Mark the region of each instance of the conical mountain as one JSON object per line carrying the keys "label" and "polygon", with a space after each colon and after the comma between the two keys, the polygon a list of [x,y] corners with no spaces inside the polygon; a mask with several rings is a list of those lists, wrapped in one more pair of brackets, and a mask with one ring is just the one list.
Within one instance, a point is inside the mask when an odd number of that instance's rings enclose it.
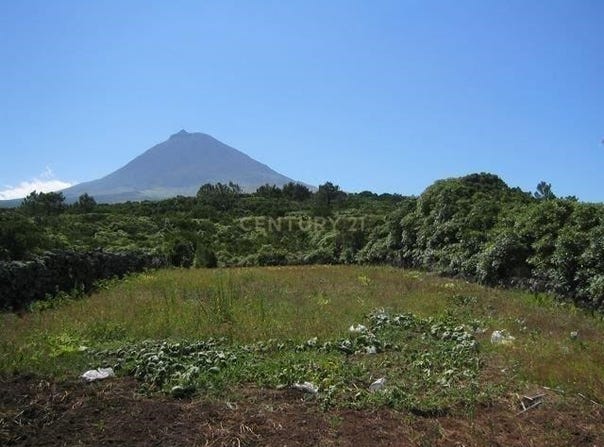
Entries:
{"label": "conical mountain", "polygon": [[266,184],[274,184],[280,186],[294,181],[246,155],[242,152],[223,143],[208,135],[201,133],[190,133],[182,130],[165,141],[154,146],[119,169],[100,179],[75,185],[62,191],[69,202],[84,193],[88,193],[98,201],[107,203],[142,200],[157,200],[182,195],[191,196],[196,194],[201,185],[208,183],[237,183],[244,191],[253,192],[260,186]]}

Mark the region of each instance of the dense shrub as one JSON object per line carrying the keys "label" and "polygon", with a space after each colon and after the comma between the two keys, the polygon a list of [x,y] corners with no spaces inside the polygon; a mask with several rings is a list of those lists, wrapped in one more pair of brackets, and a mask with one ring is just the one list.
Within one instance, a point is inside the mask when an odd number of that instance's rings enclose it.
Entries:
{"label": "dense shrub", "polygon": [[507,232],[497,236],[492,242],[487,244],[479,255],[479,259],[477,267],[477,278],[480,282],[491,285],[504,284],[516,278],[525,278],[530,276],[530,268],[527,263],[527,258],[530,252],[517,235],[511,232]]}
{"label": "dense shrub", "polygon": [[[460,276],[490,285],[530,285],[535,291],[547,291],[586,307],[604,310],[604,206],[580,203],[573,199],[559,199],[550,196],[535,198],[516,189],[511,189],[496,177],[489,174],[477,174],[465,177],[438,181],[424,192],[417,200],[417,207],[400,219],[400,246],[397,250],[404,265],[428,269],[448,275]],[[394,248],[386,243],[387,237],[382,233],[380,243],[372,239],[361,252],[366,260],[392,258],[382,251]]]}

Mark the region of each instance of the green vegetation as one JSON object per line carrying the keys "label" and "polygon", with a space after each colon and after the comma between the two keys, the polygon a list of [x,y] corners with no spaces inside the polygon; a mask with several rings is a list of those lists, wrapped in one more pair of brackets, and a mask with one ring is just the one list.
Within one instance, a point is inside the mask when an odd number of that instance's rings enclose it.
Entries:
{"label": "green vegetation", "polygon": [[[339,406],[358,408],[386,407],[409,410],[418,414],[438,414],[454,411],[467,411],[531,384],[581,393],[601,403],[604,399],[604,323],[569,304],[562,304],[544,295],[492,289],[430,274],[388,267],[334,266],[284,267],[221,269],[215,270],[167,269],[135,275],[122,280],[103,284],[100,291],[85,299],[66,298],[52,306],[40,304],[24,315],[4,314],[0,316],[0,373],[35,373],[57,377],[75,377],[86,369],[111,366],[120,374],[138,378],[142,391],[168,393],[178,397],[194,395],[236,398],[242,387],[253,386],[274,389],[310,381],[320,389],[318,395],[308,395],[324,407]],[[491,345],[490,336],[493,330],[504,330],[517,337],[512,345]],[[387,385],[379,392],[369,392],[370,383],[385,376]]]}
{"label": "green vegetation", "polygon": [[243,194],[237,185],[202,185],[196,197],[178,197],[164,201],[107,205],[96,203],[92,197],[84,195],[74,204],[67,206],[60,194],[32,193],[17,210],[0,210],[0,260],[11,261],[32,259],[47,250],[59,249],[80,252],[102,248],[109,252],[141,251],[158,259],[158,263],[186,267],[293,265],[306,264],[385,264],[423,269],[454,277],[459,277],[490,285],[515,286],[538,293],[547,292],[593,310],[604,308],[604,205],[581,203],[574,198],[556,198],[550,183],[540,182],[534,194],[509,187],[494,174],[473,174],[465,177],[437,181],[418,197],[363,192],[349,195],[330,182],[323,184],[314,193],[302,185],[290,184],[280,188],[266,184],[253,194]]}
{"label": "green vegetation", "polygon": [[[347,194],[329,181],[313,192],[301,185],[263,186],[254,194],[244,194],[235,184],[202,185],[196,197],[179,197],[164,201],[105,205],[84,194],[75,204],[66,205],[61,194],[32,193],[18,209],[0,211],[0,294],[0,305],[23,312],[0,314],[0,375],[30,373],[56,377],[73,377],[92,367],[112,366],[122,375],[135,377],[145,392],[187,396],[233,396],[249,385],[273,389],[311,382],[320,392],[308,394],[324,407],[391,408],[429,415],[472,409],[529,384],[579,392],[597,402],[604,402],[604,334],[601,311],[604,307],[604,206],[555,196],[550,185],[542,181],[534,194],[510,188],[494,174],[478,174],[435,182],[419,198],[370,193]],[[97,292],[84,299],[96,280],[150,267],[173,266],[95,285]],[[492,345],[489,334],[498,329],[516,337],[511,345]],[[382,391],[370,392],[369,386],[383,376],[387,382]],[[487,289],[477,284],[515,288]],[[53,300],[32,302],[45,295]]]}

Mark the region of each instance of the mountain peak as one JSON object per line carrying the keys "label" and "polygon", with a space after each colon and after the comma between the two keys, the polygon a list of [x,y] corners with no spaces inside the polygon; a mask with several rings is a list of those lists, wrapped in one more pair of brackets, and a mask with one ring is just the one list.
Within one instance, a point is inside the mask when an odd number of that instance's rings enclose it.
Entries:
{"label": "mountain peak", "polygon": [[180,130],[180,131],[170,136],[170,138],[184,137],[187,136],[191,135],[190,133],[183,129]]}

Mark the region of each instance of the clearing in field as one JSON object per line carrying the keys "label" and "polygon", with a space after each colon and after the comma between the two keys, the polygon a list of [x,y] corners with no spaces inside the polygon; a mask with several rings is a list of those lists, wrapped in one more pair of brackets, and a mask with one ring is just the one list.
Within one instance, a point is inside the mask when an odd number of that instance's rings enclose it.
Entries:
{"label": "clearing in field", "polygon": [[[385,267],[308,266],[211,270],[160,270],[105,284],[99,292],[84,299],[39,303],[26,315],[4,314],[0,316],[0,443],[10,445],[95,445],[108,443],[134,445],[550,445],[602,445],[604,441],[604,325],[601,319],[542,295],[491,289],[428,274]],[[87,385],[78,378],[87,369],[112,366],[118,377]],[[491,343],[494,330],[501,333],[505,343]]]}

